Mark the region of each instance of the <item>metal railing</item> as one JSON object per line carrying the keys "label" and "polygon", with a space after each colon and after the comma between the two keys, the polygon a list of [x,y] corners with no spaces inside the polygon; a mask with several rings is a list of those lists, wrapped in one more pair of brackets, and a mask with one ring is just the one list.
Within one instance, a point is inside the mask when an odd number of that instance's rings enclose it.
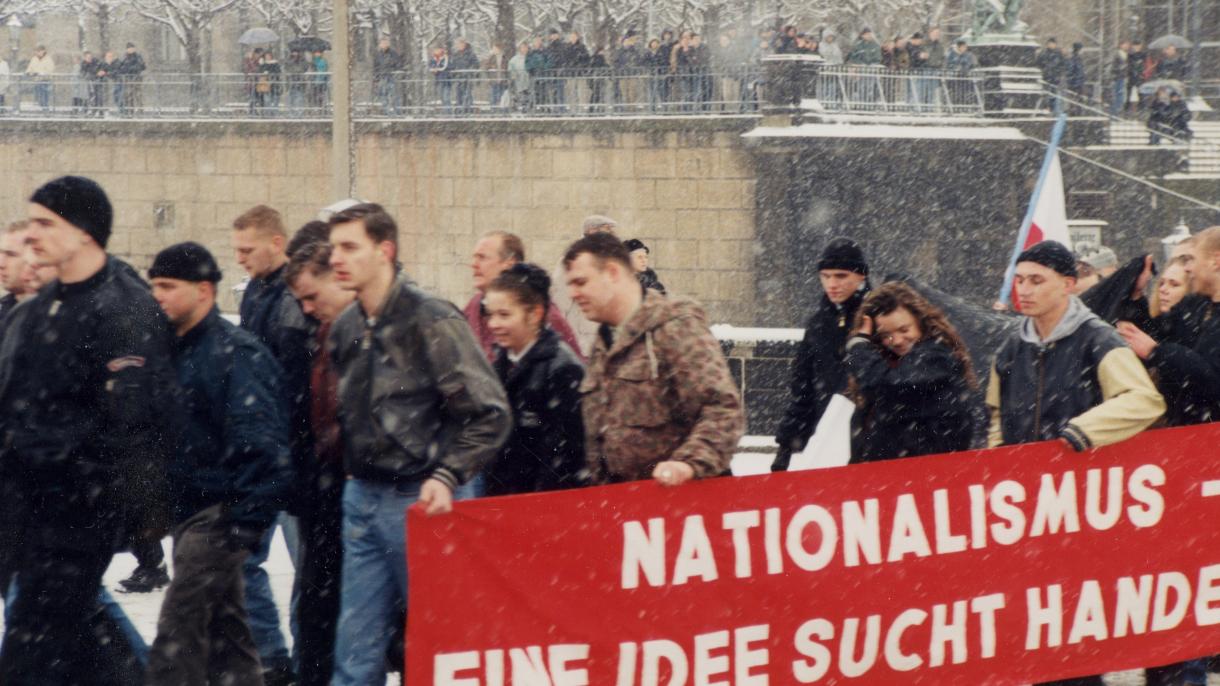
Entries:
{"label": "metal railing", "polygon": [[[751,114],[761,110],[767,84],[762,67],[753,65],[730,69],[629,70],[589,69],[528,74],[512,72],[462,71],[420,75],[400,72],[352,82],[355,114],[359,118],[586,117],[593,116],[694,116],[716,114]],[[200,74],[156,73],[135,77],[93,79],[61,74],[44,76],[16,75],[0,79],[0,116],[40,118],[329,118],[331,106],[330,73],[296,74]],[[821,68],[814,87],[824,109],[835,112],[983,115],[980,77],[933,70],[902,72],[844,66]]]}
{"label": "metal railing", "polygon": [[819,68],[815,86],[816,97],[824,110],[835,112],[867,112],[917,114],[922,115],[981,116],[985,113],[981,78],[958,72],[938,70],[895,71],[879,67],[844,66]]}

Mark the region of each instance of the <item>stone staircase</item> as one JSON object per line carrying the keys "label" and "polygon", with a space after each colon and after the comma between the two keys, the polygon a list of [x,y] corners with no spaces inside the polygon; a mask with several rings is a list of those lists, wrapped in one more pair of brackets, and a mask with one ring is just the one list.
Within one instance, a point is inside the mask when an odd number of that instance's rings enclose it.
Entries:
{"label": "stone staircase", "polygon": [[[1161,146],[1173,145],[1184,149],[1187,159],[1184,175],[1194,177],[1220,177],[1220,121],[1194,121],[1190,125],[1194,135],[1188,146],[1180,146],[1163,140]],[[1113,146],[1141,146],[1150,147],[1148,131],[1142,121],[1126,120],[1111,122],[1109,129],[1109,143]]]}

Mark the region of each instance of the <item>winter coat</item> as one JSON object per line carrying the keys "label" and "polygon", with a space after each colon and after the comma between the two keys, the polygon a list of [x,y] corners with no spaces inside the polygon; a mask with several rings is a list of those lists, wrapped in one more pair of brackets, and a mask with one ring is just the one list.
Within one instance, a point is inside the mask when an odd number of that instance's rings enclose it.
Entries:
{"label": "winter coat", "polygon": [[656,291],[665,296],[667,292],[664,286],[659,280],[657,273],[652,268],[648,268],[643,272],[637,273],[637,277],[641,284],[646,289],[650,289]]}
{"label": "winter coat", "polygon": [[691,466],[697,479],[725,474],[744,428],[742,402],[721,348],[707,326],[704,311],[690,299],[668,299],[648,290],[638,310],[613,333],[604,325],[595,345],[586,374],[580,388],[586,439],[587,466],[592,483],[603,484],[650,478],[655,465],[663,461],[681,461]]}
{"label": "winter coat", "polygon": [[619,50],[614,53],[612,62],[615,69],[622,72],[636,69],[641,66],[644,60],[641,49],[638,44],[637,45],[623,46]]}
{"label": "winter coat", "polygon": [[846,366],[864,403],[860,411],[863,421],[858,450],[852,461],[858,463],[949,452],[969,449],[981,413],[974,410],[974,393],[966,379],[964,366],[947,345],[932,339],[925,339],[916,344],[906,356],[890,361],[880,348],[865,337],[855,337],[847,343]]}
{"label": "winter coat", "polygon": [[131,267],[110,256],[99,272],[78,283],[53,282],[11,312],[0,352],[0,397],[7,409],[2,418],[5,441],[0,458],[0,482],[12,485],[30,500],[25,526],[43,545],[91,550],[109,550],[133,532],[170,526],[165,478],[167,464],[177,448],[178,388],[171,360],[172,329],[145,284]]}
{"label": "winter coat", "polygon": [[585,463],[584,436],[580,405],[580,384],[584,374],[583,366],[570,347],[552,330],[544,328],[539,337],[518,362],[512,363],[504,349],[498,349],[494,367],[498,377],[506,390],[513,417],[511,434],[493,461],[483,472],[487,496],[540,492],[576,486]]}
{"label": "winter coat", "polygon": [[819,46],[818,50],[819,54],[823,57],[827,65],[840,65],[844,63],[844,56],[842,50],[837,42],[829,42],[823,41]]}
{"label": "winter coat", "polygon": [[1126,77],[1128,87],[1137,86],[1144,82],[1144,71],[1147,58],[1147,53],[1143,51],[1132,51],[1127,57],[1126,66]]}
{"label": "winter coat", "polygon": [[1156,65],[1155,74],[1157,79],[1165,79],[1182,81],[1186,79],[1187,71],[1187,63],[1182,57],[1176,57],[1171,59],[1163,59]]}
{"label": "winter coat", "polygon": [[563,51],[563,69],[578,70],[583,69],[589,66],[590,58],[590,53],[586,45],[581,40],[574,43],[565,43]]}
{"label": "winter coat", "polygon": [[508,63],[508,71],[514,93],[520,95],[527,93],[530,89],[531,84],[530,75],[527,65],[529,57],[518,54],[512,57]]}
{"label": "winter coat", "polygon": [[531,50],[527,55],[525,61],[525,67],[530,76],[536,77],[552,68],[551,62],[546,52],[542,50]]}
{"label": "winter coat", "polygon": [[1184,426],[1220,420],[1220,305],[1208,303],[1201,316],[1196,340],[1190,345],[1169,341],[1160,342],[1153,350],[1147,361],[1149,367],[1157,373],[1158,387],[1164,395],[1168,409],[1166,419],[1169,426]]}
{"label": "winter coat", "polygon": [[1085,88],[1087,77],[1085,66],[1082,59],[1078,55],[1074,55],[1066,60],[1066,68],[1065,73],[1066,85],[1069,90],[1075,93],[1083,93]]}
{"label": "winter coat", "polygon": [[138,53],[125,53],[119,60],[117,67],[117,72],[127,80],[135,80],[139,78],[146,69],[146,65],[142,56]]}
{"label": "winter coat", "polygon": [[284,267],[264,277],[253,279],[248,283],[239,308],[241,327],[253,333],[280,364],[283,374],[280,385],[289,413],[289,439],[294,463],[299,474],[312,458],[312,438],[309,421],[310,403],[309,382],[312,358],[316,350],[314,339],[317,323],[303,313],[298,302],[292,295],[283,279]]}
{"label": "winter coat", "polygon": [[1160,343],[1171,342],[1190,348],[1194,347],[1201,335],[1204,321],[1212,306],[1210,299],[1198,294],[1187,294],[1173,309],[1154,320],[1154,326],[1147,332]]}
{"label": "winter coat", "polygon": [[1066,59],[1058,49],[1043,49],[1036,56],[1035,60],[1037,68],[1041,71],[1043,81],[1053,86],[1059,86],[1062,81],[1066,67]]}
{"label": "winter coat", "polygon": [[[494,362],[496,355],[495,341],[491,331],[487,325],[485,313],[483,307],[483,293],[476,293],[464,308],[463,313],[482,349],[490,362]],[[580,348],[574,332],[556,305],[552,302],[547,309],[547,327],[559,334],[563,341],[580,356]]]}
{"label": "winter coat", "polygon": [[455,76],[466,79],[474,78],[477,75],[472,72],[477,72],[480,68],[480,64],[477,56],[471,47],[468,46],[464,49],[453,53],[450,59],[449,66],[450,70],[464,73],[455,74]]}
{"label": "winter coat", "polygon": [[924,48],[928,55],[925,67],[933,69],[943,69],[946,64],[946,47],[938,40],[926,42]]}
{"label": "winter coat", "polygon": [[202,321],[175,341],[173,359],[183,396],[184,419],[180,447],[170,464],[170,483],[174,498],[175,523],[180,523],[213,505],[222,504],[228,525],[258,532],[271,525],[293,485],[293,467],[288,447],[288,413],[279,387],[282,370],[267,349],[250,333],[223,319],[215,307]]}
{"label": "winter coat", "polygon": [[977,67],[977,61],[973,53],[968,50],[962,53],[952,50],[949,54],[946,60],[946,68],[963,75],[967,74]]}
{"label": "winter coat", "polygon": [[379,49],[374,53],[373,68],[373,73],[376,78],[389,78],[393,73],[401,71],[404,65],[402,56],[392,48],[384,50]]}
{"label": "winter coat", "polygon": [[1117,443],[1146,429],[1165,412],[1165,404],[1138,358],[1111,326],[1103,322],[1075,297],[1064,316],[1045,342],[1039,337],[1032,319],[1025,319],[1019,332],[1000,346],[991,370],[986,401],[991,414],[989,446],[1011,445],[1063,438],[1077,451]]}
{"label": "winter coat", "polygon": [[846,63],[856,65],[869,66],[881,64],[882,58],[880,45],[875,40],[858,40],[846,57]]}
{"label": "winter coat", "polygon": [[928,67],[929,58],[928,47],[923,44],[916,45],[912,43],[907,45],[907,51],[909,58],[909,67],[915,69],[923,69]]}
{"label": "winter coat", "polygon": [[543,50],[543,54],[546,55],[549,69],[558,71],[570,68],[568,61],[568,50],[565,42],[561,39],[557,39],[546,44]]}
{"label": "winter coat", "polygon": [[494,458],[512,426],[505,393],[460,312],[450,303],[425,293],[400,273],[395,280],[378,315],[370,321],[360,304],[347,308],[334,324],[328,344],[339,379],[340,420],[344,431],[346,470],[352,477],[375,482],[405,484],[436,478],[453,489],[468,481]]}
{"label": "winter coat", "polygon": [[28,63],[25,72],[27,75],[40,76],[45,76],[55,74],[55,66],[54,61],[48,54],[40,58],[36,56],[31,58]]}
{"label": "winter coat", "polygon": [[[836,305],[823,295],[820,307],[807,322],[804,336],[797,349],[791,369],[791,399],[777,430],[776,441],[782,448],[794,451],[802,450],[814,431],[832,396],[846,389],[848,378],[844,361],[847,338],[857,311],[868,291],[867,287],[852,295],[842,306]],[[785,464],[775,464],[774,469],[787,469]]]}

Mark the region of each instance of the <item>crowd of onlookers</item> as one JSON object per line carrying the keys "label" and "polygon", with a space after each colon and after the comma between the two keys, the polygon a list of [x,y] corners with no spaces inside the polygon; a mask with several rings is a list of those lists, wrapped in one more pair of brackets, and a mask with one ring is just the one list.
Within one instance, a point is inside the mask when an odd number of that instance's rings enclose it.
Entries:
{"label": "crowd of onlookers", "polygon": [[[1107,111],[1112,116],[1146,116],[1150,144],[1157,144],[1164,138],[1180,141],[1188,140],[1193,136],[1189,125],[1192,115],[1183,96],[1184,82],[1187,77],[1188,63],[1177,47],[1171,44],[1161,49],[1149,49],[1143,42],[1122,40],[1114,52],[1109,66],[1110,82]],[[1102,100],[1102,94],[1092,93],[1080,42],[1073,43],[1070,50],[1060,47],[1055,38],[1049,38],[1036,59],[1043,79],[1052,92],[1062,92],[1079,101]],[[1054,98],[1055,109],[1061,108],[1061,100]]]}

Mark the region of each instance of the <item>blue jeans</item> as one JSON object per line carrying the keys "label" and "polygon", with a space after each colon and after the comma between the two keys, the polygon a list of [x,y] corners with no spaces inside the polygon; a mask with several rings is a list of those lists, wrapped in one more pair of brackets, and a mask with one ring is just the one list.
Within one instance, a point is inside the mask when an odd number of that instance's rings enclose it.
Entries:
{"label": "blue jeans", "polygon": [[1126,81],[1125,77],[1119,77],[1114,80],[1112,87],[1110,108],[1109,113],[1113,116],[1117,116],[1122,113],[1126,105],[1127,95]]}
{"label": "blue jeans", "polygon": [[[262,566],[267,559],[276,527],[272,526],[266,532],[258,550],[247,558],[243,565],[243,572],[248,620],[264,669],[278,668],[290,665],[290,656],[280,625],[280,617],[273,598],[269,578]],[[281,514],[279,523],[283,525],[285,541],[295,569],[298,561],[298,535],[295,518]],[[295,601],[296,594],[295,589],[293,595]]]}
{"label": "blue jeans", "polygon": [[345,485],[343,495],[343,549],[341,607],[335,646],[335,667],[332,686],[383,686],[386,678],[386,652],[401,611],[406,607],[407,587],[405,510],[418,500],[420,483],[394,486],[350,478]]}
{"label": "blue jeans", "polygon": [[51,97],[51,92],[52,84],[48,82],[37,82],[34,87],[36,101],[39,107],[44,110],[49,109]]}

